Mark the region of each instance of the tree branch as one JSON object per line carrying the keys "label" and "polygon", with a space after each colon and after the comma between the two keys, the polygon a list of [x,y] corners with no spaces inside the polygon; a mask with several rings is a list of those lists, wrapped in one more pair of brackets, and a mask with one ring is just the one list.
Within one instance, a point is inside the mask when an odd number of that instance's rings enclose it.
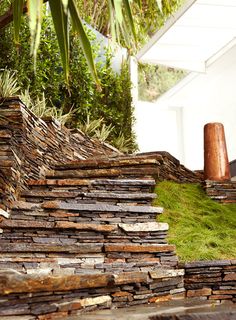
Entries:
{"label": "tree branch", "polygon": [[[13,10],[11,6],[4,14],[0,16],[0,30],[4,28],[10,23],[13,21]],[[23,8],[23,14],[27,12],[27,5],[25,4]]]}

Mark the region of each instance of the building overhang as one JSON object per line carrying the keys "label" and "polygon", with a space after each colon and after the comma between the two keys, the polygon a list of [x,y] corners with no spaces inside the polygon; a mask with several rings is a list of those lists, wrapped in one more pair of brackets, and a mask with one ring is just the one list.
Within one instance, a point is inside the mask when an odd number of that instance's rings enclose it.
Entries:
{"label": "building overhang", "polygon": [[218,57],[225,52],[226,48],[230,47],[235,44],[236,32],[236,0],[189,0],[179,11],[168,20],[163,28],[158,31],[142,49],[138,52],[137,57],[138,61],[145,63],[149,63],[157,65],[163,65],[175,68],[198,72],[205,72],[207,65],[216,57]]}

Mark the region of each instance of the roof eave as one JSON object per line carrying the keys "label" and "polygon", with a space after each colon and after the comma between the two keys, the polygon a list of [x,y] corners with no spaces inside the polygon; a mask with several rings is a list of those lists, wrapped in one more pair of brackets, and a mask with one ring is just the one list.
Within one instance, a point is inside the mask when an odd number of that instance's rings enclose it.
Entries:
{"label": "roof eave", "polygon": [[167,20],[165,24],[161,29],[157,31],[145,46],[137,53],[136,58],[137,60],[141,60],[142,56],[162,37],[173,25],[197,0],[188,0],[178,11]]}

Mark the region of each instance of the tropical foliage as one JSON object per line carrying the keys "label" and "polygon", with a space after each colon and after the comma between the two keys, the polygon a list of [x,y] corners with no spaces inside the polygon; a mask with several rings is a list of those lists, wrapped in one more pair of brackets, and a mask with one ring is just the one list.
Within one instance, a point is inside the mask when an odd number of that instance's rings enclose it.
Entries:
{"label": "tropical foliage", "polygon": [[87,122],[87,117],[89,114],[89,123],[97,122],[101,119],[100,124],[96,129],[96,135],[104,140],[104,136],[107,135],[106,140],[114,145],[120,135],[125,142],[129,141],[129,148],[124,147],[130,152],[135,150],[134,136],[131,129],[133,120],[132,103],[130,90],[131,86],[129,75],[128,65],[124,62],[119,73],[113,71],[111,64],[111,55],[108,51],[104,56],[104,52],[100,52],[100,44],[96,44],[94,34],[90,31],[88,31],[89,40],[93,43],[92,47],[96,63],[97,72],[102,85],[102,90],[98,91],[95,86],[82,51],[79,46],[77,35],[71,33],[70,40],[70,69],[69,86],[65,85],[58,45],[50,16],[46,16],[42,25],[42,33],[41,42],[38,51],[37,73],[34,73],[34,66],[33,59],[30,58],[30,49],[28,45],[29,31],[27,23],[23,21],[21,29],[21,38],[20,55],[10,40],[12,36],[12,27],[9,26],[0,32],[0,45],[1,49],[0,62],[0,67],[14,70],[16,76],[23,95],[23,99],[27,106],[32,106],[32,111],[41,116],[50,115],[61,120],[64,115],[63,122],[70,128],[79,127]]}
{"label": "tropical foliage", "polygon": [[0,30],[13,20],[14,24],[14,42],[19,46],[20,36],[19,38],[22,16],[23,13],[28,12],[31,43],[31,53],[36,64],[36,54],[39,47],[41,29],[45,8],[45,1],[49,4],[50,11],[52,16],[60,51],[64,73],[67,83],[69,78],[69,41],[70,21],[74,32],[78,33],[78,39],[88,64],[91,73],[98,85],[99,83],[95,66],[90,42],[86,33],[81,16],[93,26],[107,36],[111,37],[116,41],[131,49],[134,43],[142,42],[144,35],[149,35],[155,30],[159,22],[163,20],[179,4],[180,0],[152,0],[148,1],[140,0],[100,0],[94,1],[64,0],[30,0],[26,1],[22,0],[2,0],[0,3]]}

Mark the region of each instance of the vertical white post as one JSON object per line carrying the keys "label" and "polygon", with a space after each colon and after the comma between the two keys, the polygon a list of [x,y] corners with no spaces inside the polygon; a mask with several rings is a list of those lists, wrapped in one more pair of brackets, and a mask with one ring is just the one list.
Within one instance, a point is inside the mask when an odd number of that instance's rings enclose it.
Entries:
{"label": "vertical white post", "polygon": [[138,66],[137,59],[135,57],[131,56],[130,59],[130,76],[132,85],[131,94],[133,102],[133,103],[134,109],[137,104],[138,100]]}

